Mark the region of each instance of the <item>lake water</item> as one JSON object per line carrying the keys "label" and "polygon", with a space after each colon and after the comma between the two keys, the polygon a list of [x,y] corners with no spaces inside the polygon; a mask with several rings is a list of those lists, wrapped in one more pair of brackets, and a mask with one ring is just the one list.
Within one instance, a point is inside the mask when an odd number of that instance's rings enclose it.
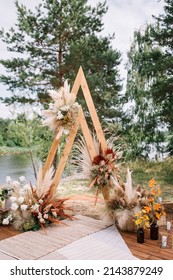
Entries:
{"label": "lake water", "polygon": [[17,154],[15,155],[10,155],[0,156],[0,184],[4,184],[5,182],[6,177],[9,176],[13,179],[18,180],[20,176],[25,176],[28,182],[35,182],[35,179],[32,165],[31,161],[30,156],[29,154]]}

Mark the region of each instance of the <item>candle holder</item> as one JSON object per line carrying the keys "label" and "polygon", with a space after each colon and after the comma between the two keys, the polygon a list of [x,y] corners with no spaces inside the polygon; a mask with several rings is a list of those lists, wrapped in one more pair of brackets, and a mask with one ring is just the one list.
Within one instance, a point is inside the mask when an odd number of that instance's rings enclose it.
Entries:
{"label": "candle holder", "polygon": [[159,232],[159,236],[158,243],[161,248],[166,249],[172,249],[173,247],[173,230],[171,229],[168,231],[166,228],[166,227],[162,228],[161,228]]}

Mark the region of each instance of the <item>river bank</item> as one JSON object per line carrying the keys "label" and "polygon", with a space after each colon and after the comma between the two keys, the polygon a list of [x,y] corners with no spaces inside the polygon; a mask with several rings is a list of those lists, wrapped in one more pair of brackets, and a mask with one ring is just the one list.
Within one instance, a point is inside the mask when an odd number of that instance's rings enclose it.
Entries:
{"label": "river bank", "polygon": [[30,152],[28,148],[18,147],[14,147],[0,146],[0,156],[8,155],[12,155],[13,153],[13,155],[18,154],[25,154]]}

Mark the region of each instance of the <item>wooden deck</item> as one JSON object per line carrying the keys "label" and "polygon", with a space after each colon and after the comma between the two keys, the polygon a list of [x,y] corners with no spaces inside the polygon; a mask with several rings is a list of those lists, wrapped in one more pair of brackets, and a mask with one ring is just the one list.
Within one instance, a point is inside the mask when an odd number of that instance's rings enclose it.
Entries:
{"label": "wooden deck", "polygon": [[163,249],[159,247],[158,242],[157,240],[151,240],[149,236],[149,230],[146,230],[145,233],[145,239],[143,244],[137,243],[136,237],[136,233],[122,232],[120,232],[122,236],[128,247],[133,255],[142,260],[173,260],[173,249]]}
{"label": "wooden deck", "polygon": [[19,234],[21,233],[17,231],[11,226],[2,226],[1,224],[0,229],[0,241]]}
{"label": "wooden deck", "polygon": [[[173,260],[173,249],[163,249],[159,247],[158,243],[159,242],[154,240],[150,240],[149,235],[149,231],[145,231],[145,242],[142,244],[137,243],[136,238],[136,233],[122,232],[120,232],[122,236],[128,247],[134,256],[142,260]],[[1,240],[20,234],[20,233],[16,231],[10,226],[0,226],[0,240]]]}

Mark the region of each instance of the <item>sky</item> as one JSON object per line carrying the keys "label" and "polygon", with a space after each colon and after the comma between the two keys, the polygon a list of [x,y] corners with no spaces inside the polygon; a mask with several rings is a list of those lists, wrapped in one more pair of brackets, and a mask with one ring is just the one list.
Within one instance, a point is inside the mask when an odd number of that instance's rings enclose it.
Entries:
{"label": "sky", "polygon": [[[105,37],[109,34],[115,33],[115,38],[112,43],[113,48],[121,52],[123,60],[120,68],[120,72],[121,78],[126,78],[126,73],[124,69],[124,65],[126,61],[126,55],[132,41],[134,31],[145,26],[145,24],[153,21],[152,16],[153,15],[157,16],[163,13],[164,0],[107,0],[107,4],[109,8],[108,11],[104,17],[104,29],[102,33]],[[17,18],[14,0],[0,0],[0,26],[7,30],[15,24]],[[0,117],[11,117],[15,114],[13,109],[11,114],[10,112],[10,108],[3,105],[5,104],[0,103]],[[33,9],[42,0],[19,0],[19,3],[26,5],[29,8]],[[9,52],[7,52],[5,47],[0,41],[0,58],[9,58]],[[8,93],[4,85],[0,85],[0,96],[7,96]],[[98,0],[89,0],[88,3],[94,6],[95,4],[99,2]],[[0,73],[4,75],[4,70],[2,66],[0,66]],[[18,112],[17,108],[14,109]],[[100,0],[101,3],[104,0]]]}

